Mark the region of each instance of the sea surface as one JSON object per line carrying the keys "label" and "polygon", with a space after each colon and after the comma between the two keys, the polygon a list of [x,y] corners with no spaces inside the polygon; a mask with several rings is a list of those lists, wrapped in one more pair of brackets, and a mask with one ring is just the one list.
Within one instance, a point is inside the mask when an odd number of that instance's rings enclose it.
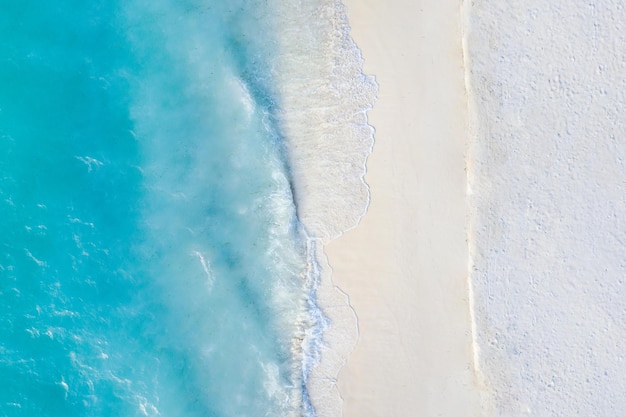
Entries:
{"label": "sea surface", "polygon": [[[361,77],[358,51],[348,39],[345,12],[340,3],[309,0],[299,2],[242,0],[57,0],[49,2],[26,0],[0,0],[0,416],[15,417],[131,416],[200,417],[312,416],[315,412],[305,381],[323,346],[321,332],[329,323],[318,310],[315,292],[317,277],[311,236],[299,219],[294,170],[307,171],[290,149],[306,147],[305,140],[288,136],[300,128],[288,118],[316,107],[311,100],[289,101],[289,68],[297,68],[307,75],[297,80],[309,86],[320,82],[339,97],[353,96],[337,86],[345,77],[353,90],[373,81]],[[372,100],[358,98],[356,109],[347,112],[357,133],[364,132],[362,155],[371,147],[371,135],[361,115]],[[304,57],[311,46],[294,44],[304,39],[318,48],[310,56],[333,56],[331,64],[288,64],[290,47]],[[296,28],[301,37],[290,38],[281,25],[297,21],[330,23]],[[347,75],[337,70],[343,59],[357,70]],[[317,69],[328,71],[337,83],[331,86]],[[356,163],[353,176],[362,182],[362,163]],[[353,52],[342,58],[340,48]]]}

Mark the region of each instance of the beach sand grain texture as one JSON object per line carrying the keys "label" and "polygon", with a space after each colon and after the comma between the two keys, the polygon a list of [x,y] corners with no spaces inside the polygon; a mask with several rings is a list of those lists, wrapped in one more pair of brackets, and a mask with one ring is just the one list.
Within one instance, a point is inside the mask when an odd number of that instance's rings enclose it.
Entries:
{"label": "beach sand grain texture", "polygon": [[474,103],[471,115],[474,137],[471,148],[471,248],[479,365],[489,385],[494,416],[617,416],[626,414],[626,362],[623,358],[626,347],[626,308],[625,265],[626,219],[626,52],[623,27],[626,21],[626,10],[621,2],[601,0],[591,2],[495,1],[475,0],[470,13],[468,40],[470,90]]}
{"label": "beach sand grain texture", "polygon": [[348,0],[346,4],[353,36],[365,58],[364,73],[376,76],[380,90],[375,108],[369,112],[369,122],[376,128],[376,145],[368,162],[366,180],[371,188],[371,204],[360,225],[327,245],[325,249],[332,267],[334,283],[347,293],[358,318],[359,340],[339,376],[338,387],[343,400],[344,417],[480,416],[480,398],[474,375],[471,327],[467,284],[468,268],[465,155],[467,142],[467,102],[465,94],[461,24],[461,4],[457,1],[410,1]]}

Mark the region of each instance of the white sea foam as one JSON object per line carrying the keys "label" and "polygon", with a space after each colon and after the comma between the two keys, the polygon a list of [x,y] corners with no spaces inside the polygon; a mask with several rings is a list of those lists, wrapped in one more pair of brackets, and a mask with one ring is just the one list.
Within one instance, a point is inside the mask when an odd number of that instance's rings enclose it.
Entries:
{"label": "white sea foam", "polygon": [[357,330],[356,317],[349,304],[346,295],[333,286],[322,245],[358,224],[369,203],[369,190],[364,180],[366,160],[372,149],[374,129],[367,124],[366,112],[373,104],[377,91],[375,79],[362,73],[362,56],[350,36],[345,7],[340,1],[330,0],[295,2],[288,0],[275,0],[273,6],[281,53],[276,68],[279,107],[277,118],[286,143],[294,198],[309,256],[308,264],[306,309],[308,316],[304,319],[302,340],[298,348],[305,353],[301,367],[310,398],[305,398],[305,415],[334,416],[341,414],[341,399],[335,385],[336,377],[356,341]]}
{"label": "white sea foam", "polygon": [[310,236],[326,242],[356,225],[366,209],[369,197],[368,188],[364,181],[365,162],[373,146],[373,128],[367,124],[366,111],[370,109],[375,99],[377,88],[374,78],[362,74],[362,58],[359,50],[350,37],[345,8],[341,2],[333,0],[298,2],[299,12],[294,12],[295,6],[292,1],[276,0],[284,14],[277,17],[280,34],[281,59],[279,65],[278,84],[281,110],[278,117],[287,145],[299,217]]}
{"label": "white sea foam", "polygon": [[103,162],[91,157],[87,156],[81,157],[83,156],[75,156],[76,159],[82,162],[87,166],[88,172],[90,172],[95,168],[97,168],[103,166],[104,164]]}
{"label": "white sea foam", "polygon": [[207,285],[209,290],[211,289],[213,285],[214,279],[213,272],[212,274],[210,263],[208,260],[201,252],[197,251],[192,251],[192,254],[196,257],[197,257],[207,278]]}
{"label": "white sea foam", "polygon": [[[182,195],[190,199],[201,191],[207,195],[213,195],[198,185],[215,176],[206,166],[227,164],[235,173],[248,173],[261,167],[249,161],[262,161],[263,174],[271,170],[273,184],[269,193],[258,193],[259,188],[240,183],[236,174],[228,177],[233,183],[222,188],[247,190],[259,198],[243,199],[230,210],[243,217],[261,215],[269,236],[257,241],[271,263],[272,281],[268,284],[252,278],[244,284],[266,295],[281,334],[293,334],[294,325],[298,330],[290,341],[284,342],[298,360],[278,364],[284,378],[286,365],[291,367],[291,386],[283,387],[285,381],[275,382],[275,369],[265,361],[268,380],[266,386],[274,396],[288,398],[290,403],[281,410],[292,410],[294,416],[302,416],[301,404],[305,402],[305,412],[311,412],[303,385],[307,380],[318,416],[337,414],[326,410],[336,410],[340,400],[333,385],[337,373],[356,337],[355,317],[342,294],[337,292],[330,281],[321,244],[355,226],[366,209],[369,196],[364,180],[365,162],[373,143],[373,129],[367,125],[365,113],[371,106],[376,92],[374,79],[361,74],[362,58],[351,38],[343,4],[333,0],[273,0],[267,9],[272,15],[270,24],[279,42],[278,59],[270,63],[272,83],[251,76],[236,61],[223,63],[222,72],[229,73],[218,97],[235,98],[239,106],[219,106],[219,119],[233,122],[233,127],[226,129],[228,139],[208,145],[203,135],[194,136],[186,143],[194,152],[182,155],[178,141],[169,140],[168,122],[185,117],[185,106],[159,107],[162,85],[170,83],[157,72],[143,76],[131,112],[136,120],[134,130],[147,162],[142,167],[150,210],[145,213],[146,228],[155,236],[168,236],[168,261],[155,266],[157,283],[167,289],[171,279],[163,270],[175,270],[181,294],[168,294],[167,301],[174,313],[192,307],[199,312],[204,311],[204,295],[190,290],[214,268],[216,276],[212,295],[218,297],[220,287],[227,288],[219,277],[220,264],[209,247],[192,237],[202,229],[189,230],[187,219],[196,219],[202,225],[205,212],[191,210],[179,200]],[[211,58],[212,49],[199,43],[192,56],[178,56],[179,39],[173,35],[163,48],[185,64],[185,77],[202,99],[211,82],[210,69],[202,60]],[[261,124],[270,132],[277,131],[285,140],[289,158],[290,175],[285,174],[283,161],[271,155],[276,149],[262,149],[263,138],[253,143],[237,139],[246,123]],[[259,123],[261,108],[268,105],[259,101],[269,84],[277,86],[278,103],[269,109]],[[186,342],[206,346],[203,331],[198,331]],[[208,120],[202,131],[212,132],[216,121]],[[295,221],[292,190],[295,195],[300,225]],[[308,248],[308,270],[302,264],[302,254]],[[175,163],[174,156],[184,156],[185,164]],[[188,266],[189,252],[199,259]],[[228,407],[226,398],[214,407]],[[259,49],[263,53],[270,49],[263,43]],[[294,243],[293,237],[298,234],[303,240]],[[195,241],[193,246],[185,244],[188,238]]]}

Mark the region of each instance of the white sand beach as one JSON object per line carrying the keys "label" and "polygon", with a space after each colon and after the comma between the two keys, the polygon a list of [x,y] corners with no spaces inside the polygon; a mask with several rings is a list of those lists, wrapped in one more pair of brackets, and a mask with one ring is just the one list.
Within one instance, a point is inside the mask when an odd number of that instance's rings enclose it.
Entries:
{"label": "white sand beach", "polygon": [[623,357],[626,346],[626,262],[626,198],[626,100],[625,89],[626,65],[622,22],[626,22],[626,10],[621,3],[605,0],[589,2],[499,1],[473,0],[467,34],[471,132],[469,182],[473,191],[470,202],[470,245],[474,294],[475,338],[480,348],[479,367],[489,387],[490,416],[626,416],[626,362]]}
{"label": "white sand beach", "polygon": [[[378,101],[368,118],[376,130],[376,145],[368,164],[367,182],[371,185],[371,207],[359,226],[326,246],[335,284],[348,294],[359,322],[359,340],[337,380],[345,417],[522,416],[624,415],[626,361],[622,360],[626,338],[624,274],[626,160],[623,32],[626,10],[611,0],[568,5],[538,1],[473,2],[463,30],[460,1],[415,1],[346,0],[353,36],[365,58],[364,73],[376,75],[380,87]],[[473,288],[473,319],[469,309],[470,280]],[[472,339],[479,348],[475,365]]]}
{"label": "white sand beach", "polygon": [[380,89],[377,103],[369,115],[369,121],[376,129],[376,145],[368,162],[366,180],[371,188],[371,205],[360,225],[326,246],[335,284],[347,293],[358,318],[359,340],[339,375],[338,387],[343,400],[344,417],[480,416],[479,392],[474,377],[470,311],[468,296],[468,264],[465,153],[468,139],[462,44],[461,5],[457,0],[415,1],[346,0],[353,37],[362,51],[365,60],[364,73],[376,76]]}

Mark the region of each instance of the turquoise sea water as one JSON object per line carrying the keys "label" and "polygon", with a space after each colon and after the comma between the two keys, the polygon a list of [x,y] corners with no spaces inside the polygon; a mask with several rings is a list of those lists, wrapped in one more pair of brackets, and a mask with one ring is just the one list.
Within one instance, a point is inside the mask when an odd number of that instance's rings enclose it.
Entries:
{"label": "turquoise sea water", "polygon": [[311,266],[305,237],[297,220],[283,133],[278,122],[277,64],[281,49],[269,2],[251,0],[145,0],[57,1],[0,0],[0,416],[169,416],[294,416],[311,414],[305,382],[309,352],[303,340],[316,325],[311,298]]}

